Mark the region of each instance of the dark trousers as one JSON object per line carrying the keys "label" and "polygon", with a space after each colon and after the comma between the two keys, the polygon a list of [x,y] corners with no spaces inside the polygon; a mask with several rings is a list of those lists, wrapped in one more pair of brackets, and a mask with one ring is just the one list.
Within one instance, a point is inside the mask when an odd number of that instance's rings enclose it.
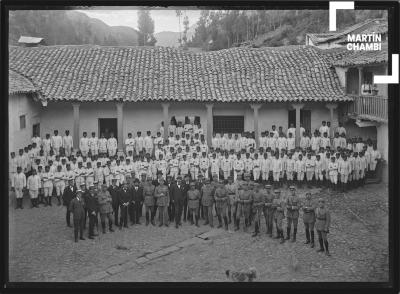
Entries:
{"label": "dark trousers", "polygon": [[94,216],[91,212],[89,215],[89,234],[88,232],[89,237],[93,236],[94,234],[94,228],[96,221],[96,213]]}
{"label": "dark trousers", "polygon": [[172,223],[176,214],[175,204],[171,202],[170,203],[170,204],[168,208],[168,214],[170,223],[171,221]]}
{"label": "dark trousers", "polygon": [[88,212],[88,211],[85,207],[84,212],[84,228],[86,228],[86,223]]}
{"label": "dark trousers", "polygon": [[71,212],[68,208],[67,206],[66,215],[66,222],[69,227],[71,225],[70,220]]}
{"label": "dark trousers", "polygon": [[126,206],[121,206],[120,205],[121,215],[119,226],[122,227],[122,226],[127,227],[128,221],[128,207]]}
{"label": "dark trousers", "polygon": [[175,202],[174,205],[175,222],[178,226],[181,222],[183,207],[183,202]]}
{"label": "dark trousers", "polygon": [[119,206],[118,204],[114,204],[113,206],[114,214],[114,222],[117,227],[119,224],[119,218],[118,220],[119,212]]}
{"label": "dark trousers", "polygon": [[83,238],[83,218],[79,218],[81,219],[75,219],[73,220],[74,226],[74,235],[76,241],[78,238],[78,230],[79,232],[79,237],[82,238]]}
{"label": "dark trousers", "polygon": [[132,201],[128,206],[128,211],[129,219],[131,223],[131,224],[135,224],[136,220],[136,214],[135,216],[136,209],[135,205],[137,204],[135,203],[136,204],[132,203]]}
{"label": "dark trousers", "polygon": [[[200,218],[204,219],[204,210],[203,205],[200,204],[199,207],[198,214],[200,217]],[[201,204],[201,199],[200,202]]]}
{"label": "dark trousers", "polygon": [[187,199],[184,199],[183,202],[183,218],[185,222],[187,218],[187,212],[188,214],[187,210],[188,206],[187,208]]}

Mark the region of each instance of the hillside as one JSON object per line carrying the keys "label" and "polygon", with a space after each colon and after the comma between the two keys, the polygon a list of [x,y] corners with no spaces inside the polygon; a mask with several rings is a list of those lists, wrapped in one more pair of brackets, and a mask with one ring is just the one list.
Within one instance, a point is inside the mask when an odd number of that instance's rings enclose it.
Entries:
{"label": "hillside", "polygon": [[[154,35],[157,41],[156,46],[173,47],[179,47],[179,42],[180,32],[164,31],[163,32],[155,33]],[[191,26],[190,25],[188,32],[188,40],[191,40],[195,32],[196,24],[195,24]]]}
{"label": "hillside", "polygon": [[61,10],[35,10],[10,11],[9,24],[9,41],[10,45],[18,45],[18,40],[21,35],[37,37],[42,37],[47,45],[61,45],[70,44],[72,45],[85,44],[124,46],[131,46],[138,45],[138,32],[133,28],[121,26],[109,26],[100,20],[89,17],[83,13],[75,11]]}

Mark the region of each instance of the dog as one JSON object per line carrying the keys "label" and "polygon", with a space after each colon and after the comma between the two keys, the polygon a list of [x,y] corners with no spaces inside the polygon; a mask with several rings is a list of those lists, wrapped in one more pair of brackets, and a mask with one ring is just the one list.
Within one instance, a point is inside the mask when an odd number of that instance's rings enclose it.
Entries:
{"label": "dog", "polygon": [[252,267],[247,271],[242,271],[226,270],[226,274],[227,278],[229,278],[234,282],[253,282],[253,280],[255,280],[257,276],[257,272],[255,268],[253,267]]}

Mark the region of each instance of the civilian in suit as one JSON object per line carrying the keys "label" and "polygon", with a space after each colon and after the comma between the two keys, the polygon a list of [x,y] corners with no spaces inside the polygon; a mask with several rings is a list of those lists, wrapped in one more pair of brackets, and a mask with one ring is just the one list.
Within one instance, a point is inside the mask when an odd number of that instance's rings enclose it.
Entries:
{"label": "civilian in suit", "polygon": [[87,211],[89,219],[89,230],[88,235],[89,239],[94,239],[94,236],[98,236],[99,235],[94,233],[94,227],[97,221],[97,214],[99,210],[99,207],[97,198],[97,194],[94,188],[95,188],[93,184],[89,187],[89,191],[87,194],[85,201]]}
{"label": "civilian in suit", "polygon": [[187,196],[187,187],[183,182],[182,184],[182,179],[180,175],[178,175],[177,178],[177,182],[171,185],[170,190],[170,196],[172,204],[175,208],[175,226],[177,229],[180,224],[181,226],[181,220],[183,207],[185,200]]}
{"label": "civilian in suit", "polygon": [[[189,218],[188,213],[188,200],[186,196],[183,203],[183,219],[185,223],[188,218]],[[190,179],[189,175],[185,175],[185,180],[183,184],[185,187],[187,192],[190,188]]]}
{"label": "civilian in suit", "polygon": [[134,224],[140,224],[140,219],[139,221],[140,215],[140,209],[142,208],[143,200],[143,187],[141,187],[138,179],[136,179],[135,178],[133,187],[131,189],[132,199],[131,203],[132,207],[132,215],[130,215],[131,223]]}
{"label": "civilian in suit", "polygon": [[109,193],[111,194],[112,202],[112,206],[114,213],[114,222],[116,226],[119,226],[119,218],[118,220],[119,212],[119,202],[118,195],[119,187],[115,184],[117,184],[117,178],[112,178],[112,184],[108,189]]}
{"label": "civilian in suit", "polygon": [[123,225],[126,229],[128,226],[128,206],[132,199],[131,191],[128,188],[128,184],[124,181],[122,188],[118,191],[118,195],[119,203],[121,214],[119,225],[119,227],[121,230]]}
{"label": "civilian in suit", "polygon": [[[168,213],[169,221],[172,223],[175,217],[175,206],[173,204],[173,200],[171,196],[170,199],[170,203],[168,207]],[[173,184],[172,181],[172,177],[169,175],[167,175],[166,185],[170,191]]]}
{"label": "civilian in suit", "polygon": [[75,198],[76,188],[74,185],[74,181],[73,179],[69,179],[69,184],[64,190],[62,197],[64,206],[66,206],[66,222],[68,227],[72,227],[70,223],[70,216],[71,212],[69,209],[70,202]]}
{"label": "civilian in suit", "polygon": [[80,235],[80,240],[85,240],[83,237],[83,232],[84,210],[84,205],[85,205],[84,201],[82,197],[82,191],[77,189],[76,196],[70,203],[69,206],[69,211],[71,211],[73,215],[74,228],[74,232],[75,242],[78,242],[78,230]]}

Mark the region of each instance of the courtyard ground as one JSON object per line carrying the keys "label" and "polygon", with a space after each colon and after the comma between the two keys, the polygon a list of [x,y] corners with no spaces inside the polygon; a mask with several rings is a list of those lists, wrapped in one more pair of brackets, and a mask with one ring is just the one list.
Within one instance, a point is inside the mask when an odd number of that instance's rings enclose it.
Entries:
{"label": "courtyard ground", "polygon": [[[384,184],[375,184],[349,191],[345,194],[312,188],[313,198],[324,197],[331,212],[332,222],[329,237],[331,257],[315,252],[318,248],[318,239],[314,250],[303,244],[305,240],[304,227],[300,219],[296,243],[286,242],[282,245],[277,240],[267,237],[265,233],[265,223],[262,222],[261,236],[251,238],[254,225],[246,233],[242,230],[234,232],[232,223],[227,231],[203,226],[200,220],[200,228],[184,223],[178,230],[173,226],[160,228],[151,226],[137,225],[111,233],[101,234],[94,240],[87,239],[76,244],[73,240],[73,230],[65,225],[65,207],[57,206],[31,209],[26,198],[23,210],[10,207],[9,224],[9,277],[11,282],[26,282],[47,281],[51,282],[72,281],[136,282],[141,281],[227,281],[225,274],[226,269],[246,270],[250,267],[256,267],[258,276],[256,281],[370,281],[383,282],[388,280],[389,270],[388,229],[388,187]],[[297,193],[303,198],[305,190],[301,188]]]}

